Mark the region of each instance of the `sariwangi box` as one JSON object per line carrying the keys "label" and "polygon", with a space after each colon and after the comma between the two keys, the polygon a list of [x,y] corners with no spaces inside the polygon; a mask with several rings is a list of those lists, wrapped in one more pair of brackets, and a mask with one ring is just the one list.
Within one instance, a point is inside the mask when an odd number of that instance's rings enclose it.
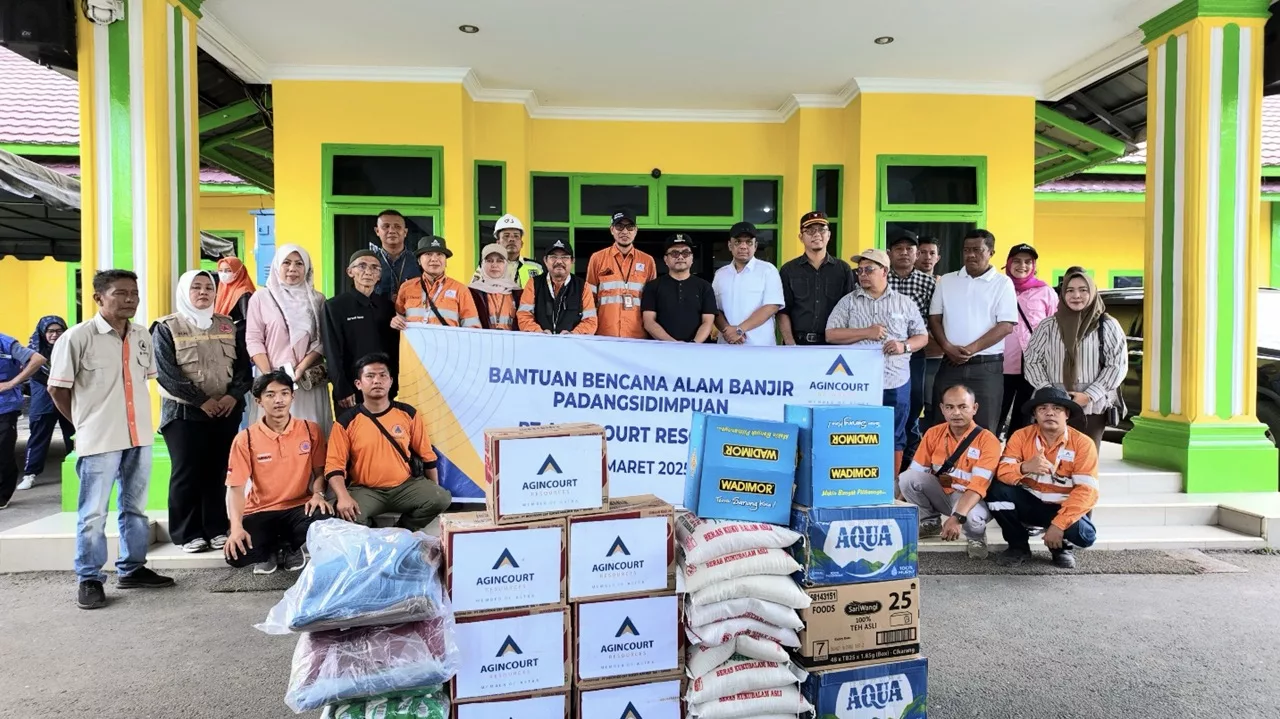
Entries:
{"label": "sariwangi box", "polygon": [[798,429],[792,424],[694,412],[690,431],[688,471],[686,476],[684,506],[702,518],[741,519],[778,524],[786,524],[794,486]]}
{"label": "sariwangi box", "polygon": [[568,719],[570,703],[568,692],[501,700],[459,704],[453,705],[453,719]]}
{"label": "sariwangi box", "polygon": [[917,575],[918,529],[917,507],[902,502],[890,505],[846,508],[810,508],[797,506],[792,509],[791,528],[802,535],[801,541],[792,546],[791,551],[802,567],[798,578],[805,586],[842,584],[912,578]]}
{"label": "sariwangi box", "polygon": [[564,519],[540,520],[515,524],[495,525],[486,511],[440,515],[441,538],[445,556],[445,580],[455,615],[462,616],[470,614],[566,602],[566,525]]}
{"label": "sariwangi box", "polygon": [[596,602],[585,602],[574,605],[574,625],[578,643],[576,658],[575,685],[580,686],[594,683],[615,682],[624,677],[642,680],[647,676],[660,675],[679,669],[681,665],[680,602],[674,593],[655,596]]}
{"label": "sariwangi box", "polygon": [[573,658],[569,611],[568,607],[547,607],[462,618],[456,621],[456,641],[460,656],[459,668],[451,684],[453,702],[568,689],[572,674]]}
{"label": "sariwangi box", "polygon": [[570,601],[643,593],[673,591],[676,587],[674,527],[674,508],[652,494],[609,499],[609,508],[598,513],[572,516],[568,521],[569,546],[568,577],[568,596]]}
{"label": "sariwangi box", "polygon": [[814,707],[816,717],[837,717],[841,719],[927,719],[927,659],[919,658],[906,661],[877,664],[865,667],[811,674],[801,689],[805,697]]}
{"label": "sariwangi box", "polygon": [[914,580],[895,581],[810,588],[806,590],[813,603],[809,608],[800,610],[800,616],[805,625],[799,634],[801,646],[793,652],[798,664],[810,670],[874,662],[891,661],[917,655],[920,650],[918,627],[920,602],[918,582]]}
{"label": "sariwangi box", "polygon": [[683,719],[681,696],[682,680],[678,675],[670,679],[599,689],[575,689],[576,716],[582,719]]}
{"label": "sariwangi box", "polygon": [[486,505],[495,522],[501,524],[557,515],[598,510],[605,506],[608,498],[608,482],[605,431],[599,424],[573,423],[485,430]]}
{"label": "sariwangi box", "polygon": [[894,495],[894,425],[893,408],[876,406],[811,406],[785,405],[784,420],[799,427],[799,464],[793,503],[811,507],[847,507],[892,503]]}

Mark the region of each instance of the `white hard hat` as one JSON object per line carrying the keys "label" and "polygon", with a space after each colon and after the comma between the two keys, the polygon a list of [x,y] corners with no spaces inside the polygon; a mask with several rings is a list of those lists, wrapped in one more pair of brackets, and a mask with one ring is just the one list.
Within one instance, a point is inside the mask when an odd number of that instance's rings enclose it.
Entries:
{"label": "white hard hat", "polygon": [[505,214],[496,223],[494,231],[494,237],[498,238],[499,234],[504,230],[512,229],[519,230],[523,236],[525,229],[519,219],[515,216],[511,214]]}

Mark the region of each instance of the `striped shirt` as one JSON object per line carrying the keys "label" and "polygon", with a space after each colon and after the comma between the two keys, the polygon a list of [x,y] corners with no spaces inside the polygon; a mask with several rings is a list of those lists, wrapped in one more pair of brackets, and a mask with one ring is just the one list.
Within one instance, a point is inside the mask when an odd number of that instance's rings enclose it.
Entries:
{"label": "striped shirt", "polygon": [[[1064,531],[1092,509],[1098,499],[1097,460],[1097,448],[1087,435],[1068,427],[1057,443],[1050,445],[1041,434],[1038,426],[1032,425],[1016,431],[1009,438],[996,475],[998,480],[1009,485],[1020,486],[1045,503],[1062,505],[1052,524]],[[1041,452],[1054,468],[1051,475],[1023,475],[1020,465]]]}
{"label": "striped shirt", "polygon": [[[1105,314],[1097,330],[1084,337],[1077,352],[1077,367],[1078,381],[1074,387],[1064,387],[1069,391],[1084,392],[1092,399],[1084,409],[1086,414],[1103,414],[1109,407],[1120,404],[1118,390],[1128,372],[1127,342],[1124,331],[1117,320]],[[1024,378],[1036,389],[1052,385],[1063,385],[1062,369],[1066,350],[1054,315],[1044,319],[1032,333],[1023,357]],[[1098,343],[1100,335],[1103,341],[1102,366],[1099,366],[1100,355]]]}
{"label": "striped shirt", "polygon": [[[956,461],[951,472],[937,477],[945,493],[974,491],[984,498],[1000,460],[1001,448],[999,440],[988,430],[979,428],[979,433]],[[913,470],[936,475],[964,437],[978,425],[972,423],[958,440],[951,432],[949,425],[944,422],[931,428],[924,433],[910,467]]]}
{"label": "striped shirt", "polygon": [[[887,286],[880,298],[873,298],[863,288],[859,287],[839,301],[828,320],[826,329],[862,329],[878,324],[886,328],[887,339],[905,341],[910,337],[928,334],[915,301]],[[886,355],[884,359],[884,389],[894,389],[902,386],[910,381],[910,352],[896,355]],[[861,340],[853,345],[882,345],[882,340]]]}

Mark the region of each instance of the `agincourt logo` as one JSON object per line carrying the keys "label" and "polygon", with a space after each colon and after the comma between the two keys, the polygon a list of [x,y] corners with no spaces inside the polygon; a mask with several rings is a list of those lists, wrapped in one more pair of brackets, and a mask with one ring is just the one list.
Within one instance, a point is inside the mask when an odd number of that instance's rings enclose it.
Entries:
{"label": "agincourt logo", "polygon": [[523,653],[522,651],[512,637],[513,636],[508,635],[495,656],[500,657],[513,653],[518,655]]}
{"label": "agincourt logo", "polygon": [[626,617],[615,634],[615,638],[624,636],[625,635],[638,635],[639,633],[636,629],[634,624],[630,618]]}
{"label": "agincourt logo", "polygon": [[[516,573],[494,574],[479,576],[476,581],[476,586],[508,585],[532,581],[534,577],[534,572],[526,572],[522,573]],[[508,568],[513,569],[519,569],[519,565],[508,548],[504,548],[491,569],[495,571]]]}
{"label": "agincourt logo", "polygon": [[838,355],[836,359],[826,373],[829,376],[838,374],[849,375],[853,374],[842,355]]}
{"label": "agincourt logo", "polygon": [[619,719],[642,719],[640,714],[631,702],[628,703],[622,714],[620,715]]}
{"label": "agincourt logo", "polygon": [[[596,572],[612,572],[628,570],[637,570],[643,568],[645,559],[620,559],[616,561],[606,561],[601,563],[593,564],[591,571]],[[621,537],[617,536],[606,553],[606,557],[610,558],[620,554],[628,558],[631,554]]]}
{"label": "agincourt logo", "polygon": [[504,548],[498,559],[491,569],[496,570],[504,567],[515,568],[519,568],[518,562],[516,561],[508,548]]}
{"label": "agincourt logo", "polygon": [[655,640],[639,640],[640,633],[630,618],[626,616],[615,634],[615,638],[630,637],[636,638],[628,641],[620,641],[603,645],[600,651],[605,654],[623,652],[648,650],[652,648]]}
{"label": "agincourt logo", "polygon": [[631,554],[626,545],[623,541],[620,536],[617,536],[605,556],[611,557],[619,553],[628,556]]}
{"label": "agincourt logo", "polygon": [[[522,490],[529,491],[574,488],[579,480],[575,478],[555,478],[538,481],[527,481],[523,483]],[[553,456],[549,454],[538,470],[537,475],[541,476],[545,474],[564,474]]]}
{"label": "agincourt logo", "polygon": [[517,658],[485,664],[480,667],[481,673],[488,673],[532,668],[538,666],[539,658],[519,658],[523,653],[518,645],[510,635],[508,635],[495,656],[500,660],[509,655],[515,654]]}
{"label": "agincourt logo", "polygon": [[542,475],[549,471],[551,471],[557,474],[561,474],[563,472],[552,455],[549,454],[537,473],[538,475]]}

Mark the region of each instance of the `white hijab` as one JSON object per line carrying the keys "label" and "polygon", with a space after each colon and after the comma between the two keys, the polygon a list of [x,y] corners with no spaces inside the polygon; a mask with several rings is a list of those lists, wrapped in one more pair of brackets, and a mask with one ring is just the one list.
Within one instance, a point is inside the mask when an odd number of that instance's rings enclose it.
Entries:
{"label": "white hijab", "polygon": [[197,276],[204,275],[214,284],[216,290],[217,283],[214,279],[213,274],[205,270],[192,270],[182,274],[177,283],[175,301],[176,313],[202,331],[211,328],[214,311],[214,303],[205,309],[197,309],[192,302],[190,296],[191,285]]}
{"label": "white hijab", "polygon": [[[313,267],[308,252],[299,246],[291,244],[277,246],[266,285],[269,293],[283,314],[287,325],[291,344],[296,344],[305,339],[312,343],[319,338],[319,305],[323,300],[323,296],[313,288]],[[297,285],[288,286],[281,280],[282,262],[292,253],[298,254],[306,268],[303,281]]]}

